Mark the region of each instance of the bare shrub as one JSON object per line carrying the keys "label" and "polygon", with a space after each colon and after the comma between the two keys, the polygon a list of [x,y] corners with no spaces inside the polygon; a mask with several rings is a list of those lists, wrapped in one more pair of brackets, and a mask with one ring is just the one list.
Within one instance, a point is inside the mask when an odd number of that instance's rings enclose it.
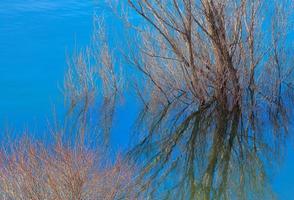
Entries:
{"label": "bare shrub", "polygon": [[[0,151],[0,199],[11,200],[98,200],[135,199],[130,185],[134,171],[120,158],[113,163],[111,156],[103,153],[111,151],[100,144],[107,143],[117,100],[120,90],[121,81],[115,65],[117,61],[113,59],[112,54],[106,43],[102,30],[98,27],[94,31],[93,41],[89,47],[75,52],[68,59],[68,68],[64,82],[64,92],[66,112],[65,118],[60,121],[56,119],[55,129],[47,132],[48,138],[53,135],[54,141],[37,142],[30,138],[28,134],[24,134],[24,139],[14,142],[8,142]],[[96,25],[100,24],[97,20]]]}
{"label": "bare shrub", "polygon": [[131,193],[128,189],[131,178],[130,169],[122,164],[119,160],[114,164],[110,164],[102,155],[92,149],[73,149],[65,146],[59,143],[51,147],[46,146],[41,143],[33,142],[27,138],[13,144],[9,145],[10,149],[1,149],[0,178],[0,193],[1,199],[14,200],[31,200],[35,199],[62,200],[68,199],[83,200],[106,199],[104,200],[125,199],[131,199]]}
{"label": "bare shrub", "polygon": [[86,48],[75,52],[68,60],[68,69],[64,81],[64,88],[65,104],[68,111],[65,124],[66,128],[72,128],[68,130],[73,137],[79,137],[78,141],[83,143],[85,138],[85,134],[89,133],[93,140],[93,136],[97,137],[101,141],[103,140],[106,145],[109,141],[109,135],[111,131],[114,116],[117,104],[122,92],[122,87],[123,83],[121,66],[118,58],[115,58],[111,49],[108,44],[108,39],[106,36],[105,30],[103,27],[103,22],[96,16],[94,16],[94,27],[92,40],[90,45]]}

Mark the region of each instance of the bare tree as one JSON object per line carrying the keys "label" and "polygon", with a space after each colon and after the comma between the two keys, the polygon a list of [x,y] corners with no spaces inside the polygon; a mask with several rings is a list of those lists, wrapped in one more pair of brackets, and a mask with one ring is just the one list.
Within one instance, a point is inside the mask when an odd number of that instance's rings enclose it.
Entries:
{"label": "bare tree", "polygon": [[60,142],[53,146],[48,147],[41,143],[35,142],[27,138],[15,143],[9,143],[9,147],[1,150],[0,177],[0,193],[1,199],[8,200],[32,200],[36,199],[61,200],[67,199],[82,200],[89,200],[100,199],[111,200],[123,198],[126,199],[131,199],[131,193],[127,189],[131,179],[130,171],[118,160],[114,165],[107,164],[105,158],[95,150],[91,149],[75,149],[66,146]]}
{"label": "bare tree", "polygon": [[[141,141],[129,154],[144,163],[141,175],[138,180],[144,195],[156,198],[164,196],[168,199],[244,199],[259,198],[266,193],[267,181],[265,165],[279,155],[284,140],[288,132],[288,123],[293,101],[293,52],[287,40],[288,33],[291,28],[287,22],[289,12],[287,8],[293,8],[291,1],[236,0],[127,0],[131,9],[128,20],[138,33],[138,40],[132,38],[129,52],[125,52],[130,63],[138,68],[146,78],[139,83],[138,97],[143,101],[143,107],[138,124],[147,129],[141,129]],[[132,24],[132,18],[141,17],[141,24],[136,26]]]}

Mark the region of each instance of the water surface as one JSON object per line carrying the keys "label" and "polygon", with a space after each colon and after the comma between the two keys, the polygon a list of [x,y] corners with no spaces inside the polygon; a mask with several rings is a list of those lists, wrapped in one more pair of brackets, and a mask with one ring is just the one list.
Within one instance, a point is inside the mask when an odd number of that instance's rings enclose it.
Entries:
{"label": "water surface", "polygon": [[49,115],[51,115],[53,104],[57,106],[62,105],[61,88],[66,65],[65,58],[67,52],[71,52],[74,46],[78,48],[84,46],[89,42],[92,24],[92,17],[94,9],[94,3],[91,1],[63,0],[1,0],[0,7],[0,109],[1,127],[6,126],[7,123],[12,126],[23,126],[37,121],[42,121]]}
{"label": "water surface", "polygon": [[[99,9],[103,12],[103,3],[99,5],[93,1],[79,0],[1,0],[0,7],[0,126],[2,130],[8,125],[17,129],[21,129],[24,127],[42,129],[48,117],[52,117],[53,104],[57,107],[58,112],[61,112],[63,103],[61,90],[64,72],[66,68],[66,53],[72,51],[75,47],[80,48],[86,46],[90,41],[92,26],[92,18],[94,10],[99,13]],[[290,151],[286,161],[277,177],[272,180],[275,188],[281,199],[291,199],[294,189],[294,185],[291,178],[293,178],[293,151]],[[125,134],[116,137],[117,144],[122,141]],[[124,124],[123,120],[116,124]]]}

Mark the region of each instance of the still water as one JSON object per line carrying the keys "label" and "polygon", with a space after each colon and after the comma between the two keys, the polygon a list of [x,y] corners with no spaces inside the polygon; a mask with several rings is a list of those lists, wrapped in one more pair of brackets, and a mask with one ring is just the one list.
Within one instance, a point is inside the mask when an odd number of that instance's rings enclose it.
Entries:
{"label": "still water", "polygon": [[[81,48],[87,45],[90,41],[92,26],[92,18],[94,11],[99,13],[99,10],[103,11],[103,0],[97,1],[83,0],[0,0],[0,126],[2,130],[8,126],[17,129],[21,129],[25,127],[41,129],[44,128],[48,117],[52,117],[53,106],[56,106],[57,112],[61,112],[63,104],[63,100],[61,92],[64,72],[66,68],[66,55],[70,53],[74,48]],[[294,190],[294,183],[290,180],[294,180],[294,170],[293,151],[290,151],[280,171],[272,181],[276,192],[280,198],[285,200],[293,198]]]}
{"label": "still water", "polygon": [[19,0],[0,0],[0,92],[0,111],[1,127],[6,126],[20,127],[46,120],[45,118],[52,112],[53,106],[62,106],[61,88],[62,88],[63,75],[66,65],[66,54],[70,53],[74,47],[79,48],[84,46],[89,42],[91,30],[94,5],[93,1],[86,1],[68,0],[64,1],[56,0],[27,0],[23,1]]}

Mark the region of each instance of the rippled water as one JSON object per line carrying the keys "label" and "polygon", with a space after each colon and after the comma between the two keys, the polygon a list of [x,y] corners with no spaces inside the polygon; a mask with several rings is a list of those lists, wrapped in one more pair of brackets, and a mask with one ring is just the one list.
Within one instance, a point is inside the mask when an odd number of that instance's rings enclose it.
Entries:
{"label": "rippled water", "polygon": [[62,100],[58,86],[62,86],[63,73],[65,68],[65,58],[66,52],[70,52],[74,46],[80,47],[86,45],[89,41],[91,30],[94,5],[93,1],[64,0],[1,0],[0,5],[0,107],[1,128],[8,124],[12,126],[20,126],[41,120],[45,120],[46,116],[50,115],[53,104],[62,105]]}

